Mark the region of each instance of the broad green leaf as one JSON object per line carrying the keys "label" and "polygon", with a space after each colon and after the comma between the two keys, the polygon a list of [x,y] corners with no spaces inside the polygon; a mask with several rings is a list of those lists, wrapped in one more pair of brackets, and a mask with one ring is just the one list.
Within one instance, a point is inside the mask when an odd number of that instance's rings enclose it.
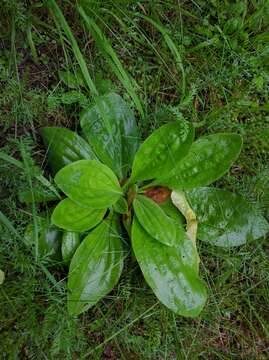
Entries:
{"label": "broad green leaf", "polygon": [[70,130],[65,128],[55,127],[43,127],[41,131],[42,138],[47,148],[47,155],[49,164],[53,172],[55,173],[62,168],[67,165],[73,162],[83,159],[96,159],[96,156],[88,143],[81,137],[76,133]]}
{"label": "broad green leaf", "polygon": [[144,142],[139,149],[135,157],[132,172],[131,181],[132,183],[138,180],[146,180],[158,178],[162,174],[169,174],[187,153],[193,141],[194,135],[192,124],[182,120],[181,122],[170,123],[162,126],[151,134]]}
{"label": "broad green leaf", "polygon": [[183,316],[192,317],[198,316],[204,306],[206,299],[206,290],[204,284],[199,278],[197,272],[197,268],[184,261],[184,257],[188,256],[187,249],[179,244],[177,247],[171,247],[155,241],[142,227],[136,218],[134,218],[132,229],[132,244],[135,255],[142,271],[145,279],[157,297],[161,302],[175,313]]}
{"label": "broad green leaf", "polygon": [[184,232],[184,236],[182,236],[182,232],[178,232],[177,235],[177,239],[178,239],[177,243],[180,244],[178,247],[180,249],[179,253],[181,254],[181,258],[182,262],[183,265],[191,268],[193,272],[197,274],[198,277],[199,273],[199,269],[200,259],[196,246],[187,234],[188,233]]}
{"label": "broad green leaf", "polygon": [[193,188],[207,185],[220,178],[228,171],[232,164],[237,158],[241,150],[242,144],[242,140],[241,135],[225,133],[220,133],[202,137],[193,143],[187,156],[181,160],[169,176],[169,177],[160,176],[155,183],[167,186],[172,189],[191,189]]}
{"label": "broad green leaf", "polygon": [[120,197],[118,201],[113,205],[113,209],[116,210],[114,211],[120,214],[126,214],[128,211],[128,204],[125,198],[124,197]]}
{"label": "broad green leaf", "polygon": [[[179,243],[183,250],[184,256],[182,256],[182,262],[194,268],[198,275],[199,269],[199,256],[195,245],[188,236],[185,231],[183,226],[185,221],[184,217],[179,211],[173,204],[170,197],[166,201],[160,204],[156,205],[160,207],[168,218],[170,222],[174,222],[176,229],[176,234],[173,242],[176,247]],[[147,232],[153,237],[155,236],[151,233]],[[142,223],[142,227],[147,231],[143,224]],[[149,214],[154,214],[154,209],[151,213]],[[164,242],[163,243],[169,246],[170,245]],[[157,226],[151,223],[150,225]],[[138,219],[137,213],[136,216]]]}
{"label": "broad green leaf", "polygon": [[68,310],[71,315],[78,315],[91,307],[111,291],[118,281],[123,267],[123,251],[120,238],[117,220],[110,217],[104,221],[97,227],[85,238],[77,249],[71,261],[68,278]]}
{"label": "broad green leaf", "polygon": [[[57,260],[61,260],[61,254],[60,247],[61,249],[62,232],[57,228],[53,225],[50,224],[48,219],[40,217],[37,217],[38,233],[38,251],[40,256],[48,256],[52,259]],[[26,228],[23,239],[24,243],[30,248],[35,247],[34,227],[32,222]]]}
{"label": "broad green leaf", "polygon": [[198,231],[197,235],[198,239],[209,242],[215,245],[225,247],[238,246],[265,236],[269,232],[269,227],[268,223],[252,204],[248,203],[245,199],[238,195],[224,190],[213,188],[209,188],[205,187],[191,190],[186,192],[186,196],[197,216],[198,220]]}
{"label": "broad green leaf", "polygon": [[77,232],[83,232],[89,230],[97,225],[103,218],[107,209],[95,209],[88,207],[83,207],[78,205],[74,202],[68,198],[67,198],[58,203],[58,204],[54,210],[51,217],[53,223],[60,228],[70,231]]}
{"label": "broad green leaf", "polygon": [[183,248],[182,252],[184,255],[182,259],[183,264],[190,266],[194,269],[196,269],[197,275],[199,272],[199,265],[200,259],[197,250],[196,246],[186,233],[181,230],[185,229],[182,227],[185,226],[185,218],[180,212],[173,204],[170,197],[165,201],[159,205],[166,215],[170,217],[180,229],[178,229],[177,234],[177,243],[180,243],[182,248]]}
{"label": "broad green leaf", "polygon": [[184,217],[183,216],[180,212],[174,205],[172,202],[170,197],[168,197],[165,201],[159,204],[159,205],[161,208],[165,213],[167,215],[173,219],[177,224],[183,225],[185,221]]}
{"label": "broad green leaf", "polygon": [[137,218],[139,222],[142,226],[148,233],[152,237],[160,242],[169,246],[173,246],[176,245],[177,239],[176,233],[182,228],[176,226],[174,222],[171,218],[166,215],[159,205],[149,198],[138,194],[133,202],[134,211]]}
{"label": "broad green leaf", "polygon": [[61,250],[62,254],[63,261],[66,263],[68,263],[71,259],[74,254],[80,243],[80,237],[79,233],[68,231],[67,231],[63,233],[62,240]]}
{"label": "broad green leaf", "polygon": [[126,176],[127,171],[131,168],[135,154],[139,145],[138,138],[139,140],[138,131],[133,112],[119,95],[114,93],[110,93],[95,99],[95,103],[84,112],[81,117],[80,123],[84,133],[88,141],[100,160],[109,167],[117,174],[119,178]]}
{"label": "broad green leaf", "polygon": [[49,255],[53,258],[57,259],[58,261],[61,257],[60,250],[62,236],[62,232],[54,226],[53,225],[49,225],[47,229],[45,229],[40,233],[39,244],[39,251],[41,255]]}
{"label": "broad green leaf", "polygon": [[103,209],[115,203],[120,197],[122,193],[118,180],[112,171],[106,166],[95,160],[80,160],[66,166],[57,173],[55,177],[55,181],[58,186],[68,197],[79,205],[86,206],[98,209]]}

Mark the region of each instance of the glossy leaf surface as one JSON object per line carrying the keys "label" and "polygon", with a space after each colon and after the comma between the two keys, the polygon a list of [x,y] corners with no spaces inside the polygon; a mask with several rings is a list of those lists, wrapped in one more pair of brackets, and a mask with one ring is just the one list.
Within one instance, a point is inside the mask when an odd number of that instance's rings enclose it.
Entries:
{"label": "glossy leaf surface", "polygon": [[95,104],[87,109],[82,115],[80,123],[86,137],[90,144],[101,161],[108,166],[121,178],[125,176],[128,170],[132,165],[133,160],[139,144],[138,130],[136,124],[133,111],[128,106],[120,96],[114,93],[110,93],[101,97],[95,98]]}
{"label": "glossy leaf surface", "polygon": [[74,254],[80,243],[80,237],[79,233],[69,231],[65,231],[63,234],[62,239],[61,249],[63,261],[66,263],[68,263],[71,259]]}
{"label": "glossy leaf surface", "polygon": [[199,270],[200,258],[196,247],[189,237],[185,231],[184,236],[180,235],[183,233],[179,232],[181,233],[177,233],[177,239],[178,239],[177,243],[181,245],[178,245],[179,251],[183,265],[191,268],[194,273],[198,276],[199,274]]}
{"label": "glossy leaf surface", "polygon": [[179,228],[177,232],[177,239],[176,243],[180,245],[183,250],[181,251],[182,257],[182,262],[188,266],[190,266],[195,269],[197,274],[199,273],[199,264],[200,260],[198,252],[195,244],[191,240],[188,236],[185,230],[186,225],[184,216],[180,212],[173,204],[170,197],[167,200],[159,205],[165,213],[168,216],[174,221],[176,226]]}
{"label": "glossy leaf surface", "polygon": [[114,204],[118,200],[122,193],[118,180],[112,171],[106,166],[95,160],[80,160],[65,167],[58,172],[55,177],[55,181],[59,188],[73,201],[82,206],[86,206],[99,209],[102,209]]}
{"label": "glossy leaf surface", "polygon": [[52,257],[56,259],[60,259],[61,255],[60,254],[60,249],[62,236],[62,232],[54,226],[50,225],[49,227],[40,233],[39,244],[39,251],[41,255],[45,255],[48,254]]}
{"label": "glossy leaf surface", "polygon": [[139,222],[146,231],[155,239],[166,245],[171,246],[176,245],[176,236],[177,228],[175,224],[156,203],[152,200],[146,197],[138,194],[133,202],[134,211],[137,218]]}
{"label": "glossy leaf surface", "polygon": [[51,218],[53,223],[60,228],[70,231],[77,232],[83,232],[89,230],[98,224],[103,218],[107,209],[95,209],[87,207],[83,207],[78,205],[70,199],[67,198],[58,203],[58,204],[54,210]]}
{"label": "glossy leaf surface", "polygon": [[197,269],[183,262],[181,258],[185,256],[185,249],[179,245],[176,247],[170,247],[154,240],[142,227],[135,217],[132,227],[132,245],[137,259],[146,281],[161,302],[175,313],[183,316],[192,317],[198,316],[204,306],[206,299],[206,291],[203,282],[198,278]]}
{"label": "glossy leaf surface", "polygon": [[237,158],[240,152],[242,144],[242,140],[241,135],[225,133],[220,133],[202,137],[193,143],[188,154],[178,165],[172,172],[170,176],[166,178],[163,177],[157,180],[156,183],[167,186],[172,189],[191,189],[197,187],[208,185],[222,176],[227,172],[232,164]]}
{"label": "glossy leaf surface", "polygon": [[197,235],[198,239],[209,242],[215,245],[225,247],[238,246],[259,238],[265,236],[269,230],[268,224],[264,217],[259,214],[252,204],[248,203],[245,199],[238,195],[224,190],[213,188],[209,188],[205,187],[191,190],[186,192],[187,197],[190,204],[197,216],[198,220],[198,231]]}
{"label": "glossy leaf surface", "polygon": [[138,180],[147,180],[156,178],[164,174],[168,175],[175,167],[178,163],[187,153],[193,141],[194,135],[194,131],[191,123],[184,121],[165,124],[153,132],[144,142],[140,147],[135,157],[132,172],[131,181],[134,182]]}
{"label": "glossy leaf surface", "polygon": [[[40,217],[37,218],[38,234],[37,232],[38,238],[38,252],[40,256],[48,256],[52,259],[57,260],[61,260],[61,248],[62,232],[53,225],[49,223],[48,219]],[[27,227],[25,231],[23,240],[26,245],[33,248],[35,245],[35,235],[33,223],[30,223]]]}
{"label": "glossy leaf surface", "polygon": [[76,133],[70,130],[65,128],[55,127],[44,127],[41,131],[42,138],[47,148],[47,152],[48,160],[50,166],[53,172],[55,173],[62,168],[67,165],[78,160],[85,159],[96,159],[96,156],[88,143],[81,137]]}
{"label": "glossy leaf surface", "polygon": [[172,202],[170,197],[160,204],[159,205],[166,215],[173,219],[177,224],[183,225],[185,222],[185,220],[183,216],[180,212],[174,205]]}
{"label": "glossy leaf surface", "polygon": [[111,291],[119,279],[123,265],[123,254],[117,221],[114,219],[108,218],[92,231],[82,242],[76,251],[71,261],[68,279],[68,310],[71,315],[77,315],[85,311],[94,305],[102,298]]}

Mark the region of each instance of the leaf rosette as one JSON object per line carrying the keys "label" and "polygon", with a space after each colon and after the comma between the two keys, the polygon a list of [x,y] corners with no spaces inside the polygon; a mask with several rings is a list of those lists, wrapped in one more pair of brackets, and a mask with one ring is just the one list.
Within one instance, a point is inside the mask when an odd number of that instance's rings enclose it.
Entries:
{"label": "leaf rosette", "polygon": [[[141,144],[138,130],[133,112],[119,94],[112,93],[96,98],[94,103],[85,109],[81,117],[82,135],[60,128],[43,128],[42,134],[47,150],[47,158],[52,170],[56,174],[54,180],[59,189],[66,197],[57,204],[51,216],[51,223],[65,231],[62,242],[62,254],[65,265],[70,262],[68,280],[68,309],[71,315],[77,315],[89,309],[114,288],[121,275],[124,259],[127,255],[126,245],[131,246],[146,281],[160,302],[177,314],[188,317],[198,316],[206,302],[206,286],[199,274],[199,257],[196,245],[197,239],[222,247],[236,246],[262,238],[268,231],[268,222],[245,199],[227,191],[208,186],[223,176],[237,159],[242,148],[242,138],[239,134],[221,133],[203,136],[194,141],[194,129],[191,123],[183,120],[167,123],[156,130]],[[127,236],[131,237],[131,242],[126,241]],[[85,238],[80,243],[81,236]]]}

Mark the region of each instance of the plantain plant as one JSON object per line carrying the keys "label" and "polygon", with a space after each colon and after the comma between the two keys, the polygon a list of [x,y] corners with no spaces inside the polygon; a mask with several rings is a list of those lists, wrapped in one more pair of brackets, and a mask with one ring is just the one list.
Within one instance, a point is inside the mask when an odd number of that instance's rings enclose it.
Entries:
{"label": "plantain plant", "polygon": [[124,260],[132,249],[146,281],[159,300],[176,314],[189,317],[196,317],[205,305],[207,294],[204,282],[199,275],[199,256],[196,245],[196,239],[224,247],[237,246],[264,236],[268,230],[268,223],[257,210],[242,197],[224,190],[208,186],[227,172],[240,153],[242,142],[241,135],[230,133],[219,133],[194,139],[194,129],[191,123],[183,120],[167,123],[156,130],[141,144],[138,130],[133,112],[119,95],[112,93],[96,98],[94,104],[85,110],[80,119],[83,137],[65,128],[47,127],[42,129],[42,136],[47,148],[48,161],[55,176],[55,183],[66,197],[57,204],[52,213],[50,226],[63,231],[62,244],[57,243],[54,251],[61,249],[64,263],[69,265],[68,282],[68,310],[70,314],[77,315],[89,309],[113,289],[121,276]]}

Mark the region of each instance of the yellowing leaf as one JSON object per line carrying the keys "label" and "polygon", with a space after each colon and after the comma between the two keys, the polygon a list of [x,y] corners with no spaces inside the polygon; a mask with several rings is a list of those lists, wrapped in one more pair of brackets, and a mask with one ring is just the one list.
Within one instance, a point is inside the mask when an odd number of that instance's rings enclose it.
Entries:
{"label": "yellowing leaf", "polygon": [[5,279],[5,274],[0,268],[0,285],[2,285]]}

